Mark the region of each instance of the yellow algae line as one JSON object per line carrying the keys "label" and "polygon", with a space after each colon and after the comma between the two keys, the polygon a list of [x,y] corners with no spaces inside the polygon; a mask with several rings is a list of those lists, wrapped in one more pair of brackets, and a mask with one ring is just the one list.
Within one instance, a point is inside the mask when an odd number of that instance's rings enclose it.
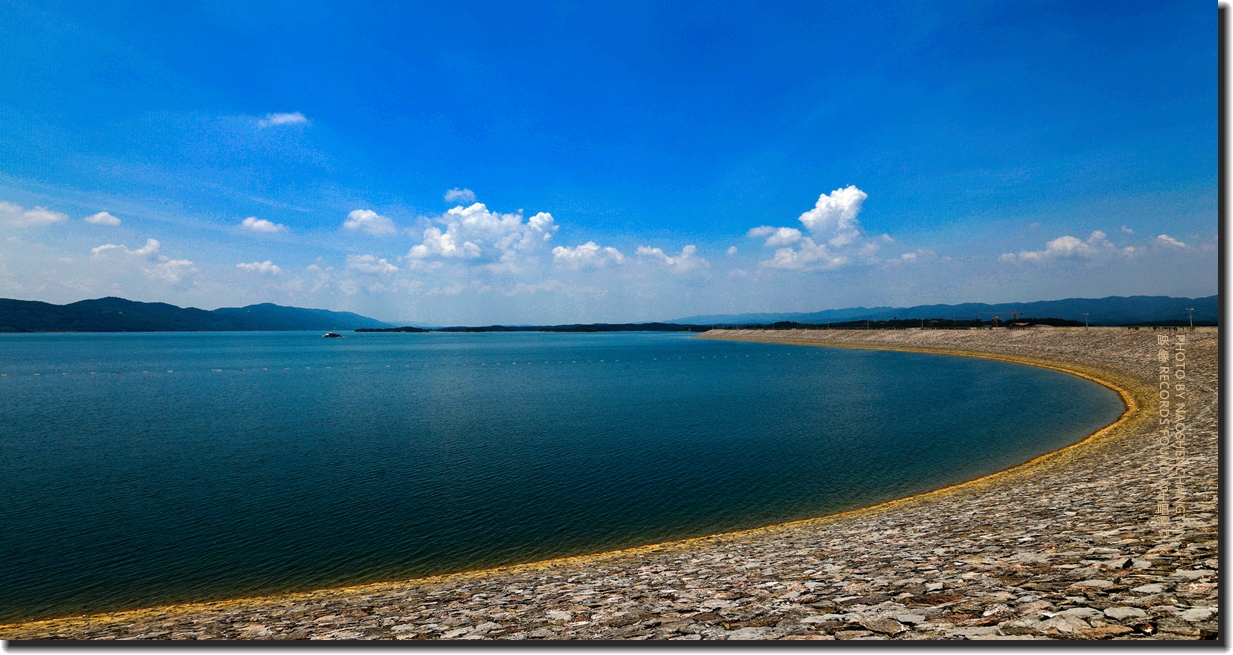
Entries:
{"label": "yellow algae line", "polygon": [[414,586],[425,586],[591,564],[641,555],[714,544],[809,525],[822,525],[870,513],[881,513],[917,501],[942,497],[962,489],[991,484],[1041,465],[1107,436],[1143,415],[1137,413],[1139,405],[1131,393],[1106,378],[1123,378],[1096,368],[1067,366],[1053,362],[1006,354],[881,344],[859,344],[708,336],[703,333],[692,338],[788,345],[898,351],[980,358],[1017,363],[1055,370],[1093,381],[1118,393],[1127,408],[1116,421],[1080,441],[1000,471],[937,489],[852,510],[758,527],[612,550],[426,577],[320,589],[304,592],[288,592],[223,600],[170,605],[77,617],[63,617],[0,625],[0,639],[7,630],[20,629],[26,630],[52,625],[70,629],[103,623],[134,622],[147,618],[200,613],[221,613],[239,609],[285,607],[296,603],[368,596],[399,591]]}

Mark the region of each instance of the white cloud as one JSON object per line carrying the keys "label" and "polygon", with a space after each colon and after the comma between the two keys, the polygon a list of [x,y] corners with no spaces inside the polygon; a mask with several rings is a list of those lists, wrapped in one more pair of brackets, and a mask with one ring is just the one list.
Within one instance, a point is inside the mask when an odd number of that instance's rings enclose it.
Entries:
{"label": "white cloud", "polygon": [[674,257],[666,255],[662,249],[643,246],[638,246],[637,251],[638,255],[656,260],[667,266],[675,273],[683,273],[701,267],[709,267],[708,261],[696,255],[696,245],[685,245],[680,254]]}
{"label": "white cloud", "polygon": [[476,198],[475,193],[469,189],[456,187],[447,191],[444,195],[445,201],[452,202],[473,203]]}
{"label": "white cloud", "polygon": [[858,228],[856,218],[860,211],[863,201],[868,197],[866,193],[851,185],[845,188],[834,190],[830,195],[824,194],[820,196],[813,209],[802,214],[799,219],[811,233],[835,232],[842,235],[855,232]]}
{"label": "white cloud", "polygon": [[764,246],[777,249],[772,259],[759,262],[762,267],[807,271],[837,268],[858,260],[869,262],[876,261],[881,244],[895,241],[887,235],[873,238],[866,236],[857,219],[867,194],[853,185],[820,195],[814,208],[801,214],[798,219],[810,235],[806,237],[800,229],[785,227],[761,226],[750,230],[745,234],[749,238],[765,238]]}
{"label": "white cloud", "polygon": [[1051,260],[1075,258],[1095,258],[1119,254],[1131,254],[1135,250],[1132,246],[1119,249],[1110,242],[1104,232],[1098,230],[1091,233],[1088,239],[1084,240],[1068,235],[1062,236],[1047,242],[1044,249],[1039,251],[1022,251],[1017,255],[1010,253],[1003,254],[998,260],[1002,261],[1043,262]]}
{"label": "white cloud", "polygon": [[125,255],[146,258],[152,257],[158,254],[160,248],[160,244],[157,240],[150,238],[142,248],[131,250],[124,245],[108,244],[93,248],[91,251],[94,258],[103,258],[113,254]]}
{"label": "white cloud", "polygon": [[51,211],[43,207],[36,207],[26,210],[14,203],[0,201],[0,223],[13,227],[41,227],[61,222],[68,221],[68,216],[58,212]]}
{"label": "white cloud", "polygon": [[777,228],[770,226],[761,226],[749,230],[745,235],[750,238],[758,238],[767,237],[764,244],[768,247],[780,247],[792,244],[801,240],[802,234],[799,229],[783,227]]}
{"label": "white cloud", "polygon": [[833,252],[824,244],[816,244],[812,238],[804,237],[798,249],[787,247],[778,249],[772,259],[760,262],[760,266],[792,270],[824,270],[836,268],[848,264],[852,260],[849,256]]}
{"label": "white cloud", "polygon": [[392,220],[387,217],[382,216],[371,210],[355,210],[350,212],[343,224],[344,228],[350,230],[359,230],[374,236],[386,236],[395,234],[397,230]]}
{"label": "white cloud", "polygon": [[1123,225],[1120,230],[1124,233],[1129,234],[1133,234],[1135,233],[1133,229]]}
{"label": "white cloud", "polygon": [[429,227],[424,230],[422,243],[412,247],[408,254],[409,259],[422,259],[434,255],[450,257],[478,258],[481,254],[480,247],[471,241],[465,241],[459,245],[455,240],[455,236],[449,232],[442,232],[438,227]]}
{"label": "white cloud", "polygon": [[1161,234],[1156,237],[1158,240],[1176,247],[1186,247],[1184,243],[1180,241],[1165,234]]}
{"label": "white cloud", "polygon": [[311,264],[305,270],[315,277],[310,293],[315,293],[329,287],[335,268],[328,266],[324,268],[316,264]]}
{"label": "white cloud", "polygon": [[181,282],[186,277],[197,272],[192,262],[184,259],[176,260],[165,259],[152,268],[143,268],[143,271],[152,279],[160,279],[173,284]]}
{"label": "white cloud", "polygon": [[309,120],[300,112],[292,113],[275,113],[267,114],[265,118],[258,121],[258,127],[263,129],[268,127],[289,125],[308,124]]}
{"label": "white cloud", "polygon": [[379,259],[373,255],[347,255],[348,268],[354,270],[367,274],[390,275],[398,271],[398,268],[383,258]]}
{"label": "white cloud", "polygon": [[160,248],[160,243],[156,240],[148,237],[146,244],[141,248],[130,252],[129,254],[140,256],[149,256],[156,255]]}
{"label": "white cloud", "polygon": [[91,224],[111,226],[117,226],[121,224],[121,220],[107,212],[103,211],[86,217],[82,220]]}
{"label": "white cloud", "polygon": [[242,228],[253,232],[272,233],[285,232],[288,228],[282,224],[278,224],[268,220],[250,216],[244,219],[241,223]]}
{"label": "white cloud", "polygon": [[269,259],[263,262],[241,263],[236,265],[236,268],[249,272],[254,272],[259,274],[276,276],[280,274],[282,270],[278,266],[273,264]]}
{"label": "white cloud", "polygon": [[736,246],[731,246],[727,249],[726,253],[729,257],[730,256],[737,254],[738,250]]}
{"label": "white cloud", "polygon": [[888,264],[893,265],[915,264],[927,262],[937,259],[935,252],[927,249],[917,249],[916,251],[903,253],[897,258],[889,260]]}
{"label": "white cloud", "polygon": [[607,267],[610,264],[620,264],[625,260],[624,255],[614,248],[610,247],[601,247],[589,240],[587,243],[571,248],[559,246],[552,249],[554,263],[572,269]]}
{"label": "white cloud", "polygon": [[100,258],[118,251],[129,252],[126,246],[114,244],[105,244],[92,249],[92,256],[96,258]]}
{"label": "white cloud", "polygon": [[524,222],[521,213],[505,214],[489,211],[483,203],[475,203],[467,207],[459,206],[453,208],[435,220],[446,229],[434,226],[426,228],[422,234],[422,242],[412,247],[406,257],[410,259],[420,260],[436,256],[485,262],[493,271],[513,272],[517,269],[519,261],[532,256],[550,240],[558,228],[551,214],[544,212],[535,214]]}

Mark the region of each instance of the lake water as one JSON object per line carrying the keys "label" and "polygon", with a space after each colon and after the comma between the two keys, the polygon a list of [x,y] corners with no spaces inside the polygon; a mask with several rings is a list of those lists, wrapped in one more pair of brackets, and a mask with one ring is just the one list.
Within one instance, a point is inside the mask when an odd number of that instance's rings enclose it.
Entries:
{"label": "lake water", "polygon": [[0,622],[426,575],[617,548],[822,515],[926,491],[997,471],[1082,439],[1124,411],[1119,396],[1103,386],[1055,371],[988,360],[907,353],[710,341],[672,333],[560,334],[348,334],[342,339],[285,333],[62,334],[0,335]]}

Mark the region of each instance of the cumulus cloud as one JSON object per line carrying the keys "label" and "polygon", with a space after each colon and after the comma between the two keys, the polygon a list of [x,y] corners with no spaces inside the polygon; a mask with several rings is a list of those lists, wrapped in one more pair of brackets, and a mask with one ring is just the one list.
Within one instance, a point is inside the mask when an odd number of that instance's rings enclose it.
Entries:
{"label": "cumulus cloud", "polygon": [[810,232],[816,234],[827,232],[836,232],[836,239],[841,239],[845,243],[849,242],[857,236],[859,227],[856,218],[860,211],[863,201],[869,196],[855,186],[851,185],[845,188],[834,190],[830,195],[824,194],[820,196],[813,209],[802,214],[799,219]]}
{"label": "cumulus cloud", "polygon": [[250,231],[264,233],[272,233],[285,232],[288,228],[282,224],[278,224],[268,220],[250,216],[244,219],[241,223],[242,228]]}
{"label": "cumulus cloud", "polygon": [[1185,244],[1182,242],[1165,234],[1161,234],[1157,236],[1157,240],[1176,247],[1185,247]]}
{"label": "cumulus cloud", "polygon": [[1124,233],[1129,234],[1133,234],[1135,233],[1133,229],[1123,225],[1120,230]]}
{"label": "cumulus cloud", "polygon": [[398,271],[398,268],[383,258],[379,259],[373,255],[347,255],[348,268],[365,274],[390,275]]}
{"label": "cumulus cloud", "polygon": [[185,259],[173,260],[166,258],[162,258],[162,262],[150,268],[142,268],[143,272],[152,279],[160,279],[173,284],[180,283],[186,277],[197,272],[192,262]]}
{"label": "cumulus cloud", "polygon": [[335,269],[330,266],[323,267],[316,264],[310,264],[305,270],[314,277],[313,285],[309,292],[315,293],[329,287]]}
{"label": "cumulus cloud", "polygon": [[392,220],[387,217],[382,216],[371,210],[355,210],[350,212],[343,224],[344,229],[361,231],[374,236],[386,236],[395,234],[397,230]]}
{"label": "cumulus cloud", "polygon": [[736,246],[731,246],[727,249],[726,254],[730,256],[737,254],[738,250]]}
{"label": "cumulus cloud", "polygon": [[193,263],[186,259],[171,259],[164,255],[159,254],[160,244],[157,240],[149,238],[143,247],[131,250],[122,244],[106,244],[91,249],[93,260],[110,260],[124,267],[126,262],[135,262],[139,261],[158,262],[149,267],[140,268],[150,279],[158,279],[175,284],[182,282],[187,276],[197,273]]}
{"label": "cumulus cloud", "polygon": [[1047,242],[1043,250],[1035,251],[1022,251],[1017,254],[1005,253],[998,259],[1010,262],[1043,262],[1052,260],[1076,258],[1095,258],[1120,254],[1129,254],[1134,252],[1134,247],[1118,248],[1108,240],[1104,232],[1096,230],[1085,241],[1070,235],[1062,236]]}
{"label": "cumulus cloud", "polygon": [[770,226],[761,226],[749,230],[746,235],[748,238],[759,238],[766,237],[765,245],[769,247],[780,247],[798,242],[802,239],[802,234],[799,229],[783,227],[777,228]]}
{"label": "cumulus cloud", "polygon": [[601,268],[613,264],[620,264],[625,260],[624,255],[614,248],[610,247],[601,247],[593,242],[589,241],[584,244],[572,248],[559,246],[552,249],[554,263],[575,270],[585,268]]}
{"label": "cumulus cloud", "polygon": [[407,259],[420,260],[436,257],[495,262],[505,265],[505,270],[513,270],[520,258],[532,255],[549,241],[558,228],[551,214],[544,212],[537,213],[524,222],[522,213],[502,213],[490,211],[482,202],[465,207],[459,205],[449,210],[435,221],[445,227],[430,226],[423,231],[421,243],[412,247],[407,254]]}
{"label": "cumulus cloud", "polygon": [[51,211],[43,207],[34,207],[27,210],[16,204],[8,202],[0,201],[0,223],[12,227],[41,227],[61,222],[68,221],[68,216],[62,213]]}
{"label": "cumulus cloud", "polygon": [[142,248],[130,250],[125,246],[121,244],[106,244],[96,247],[91,250],[93,257],[97,259],[107,257],[111,255],[124,255],[141,258],[149,258],[158,255],[160,244],[157,240],[150,238]]}
{"label": "cumulus cloud", "polygon": [[86,217],[82,220],[92,224],[110,226],[117,226],[121,224],[121,220],[107,212],[103,211]]}
{"label": "cumulus cloud", "polygon": [[275,113],[267,114],[265,118],[258,121],[258,127],[262,129],[274,126],[279,126],[308,124],[309,120],[300,112],[295,112],[291,113]]}
{"label": "cumulus cloud", "polygon": [[756,227],[745,233],[748,238],[764,239],[764,247],[777,248],[773,257],[760,263],[764,267],[794,270],[824,270],[839,267],[858,260],[875,261],[882,242],[892,242],[888,234],[874,239],[867,236],[856,219],[868,194],[852,185],[820,195],[814,207],[797,218],[809,235],[796,228],[767,226]]}
{"label": "cumulus cloud", "polygon": [[476,196],[474,192],[466,188],[459,188],[455,187],[447,191],[444,196],[445,201],[450,202],[474,203]]}
{"label": "cumulus cloud", "polygon": [[236,268],[244,271],[267,275],[275,276],[281,274],[281,269],[269,260],[263,262],[241,263],[236,265]]}
{"label": "cumulus cloud", "polygon": [[696,254],[697,250],[695,245],[686,245],[678,256],[669,256],[661,249],[656,247],[638,246],[636,251],[637,255],[655,260],[669,267],[673,273],[683,273],[701,267],[709,267],[709,262]]}
{"label": "cumulus cloud", "polygon": [[450,257],[476,258],[481,256],[481,251],[478,245],[470,241],[465,241],[460,244],[455,240],[455,235],[448,231],[444,232],[438,227],[428,227],[422,234],[422,243],[412,247],[408,254],[409,259],[422,259],[434,255]]}
{"label": "cumulus cloud", "polygon": [[805,237],[798,248],[787,247],[778,249],[771,260],[760,262],[760,266],[792,270],[825,270],[840,267],[851,262],[850,256],[833,252],[824,244],[816,244],[812,238]]}

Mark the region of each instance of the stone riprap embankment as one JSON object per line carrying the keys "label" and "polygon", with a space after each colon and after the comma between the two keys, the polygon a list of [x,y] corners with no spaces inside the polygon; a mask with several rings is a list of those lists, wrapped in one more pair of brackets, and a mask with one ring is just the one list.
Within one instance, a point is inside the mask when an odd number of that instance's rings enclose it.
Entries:
{"label": "stone riprap embankment", "polygon": [[[968,353],[1049,365],[1101,380],[1121,391],[1131,409],[1117,424],[1072,447],[976,482],[854,512],[754,530],[607,553],[435,578],[1,626],[0,638],[11,639],[928,639],[1205,639],[1218,635],[1217,449],[1218,333],[1210,328],[1192,331],[1089,329],[834,331],[712,331],[701,338]],[[1168,381],[1169,399],[1160,398],[1161,381]]]}

